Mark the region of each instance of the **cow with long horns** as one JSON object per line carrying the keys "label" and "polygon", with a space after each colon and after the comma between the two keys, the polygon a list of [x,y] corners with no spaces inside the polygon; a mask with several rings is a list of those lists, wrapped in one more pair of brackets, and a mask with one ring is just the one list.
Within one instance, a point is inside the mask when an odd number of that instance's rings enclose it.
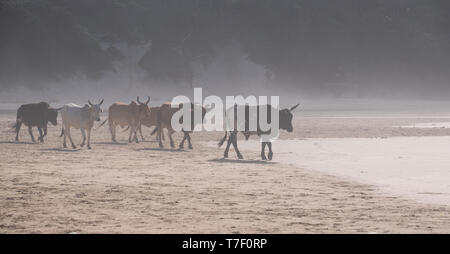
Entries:
{"label": "cow with long horns", "polygon": [[[234,117],[231,122],[233,122],[234,126],[229,132],[230,134],[228,138],[227,137],[228,132],[226,130],[224,136],[220,142],[219,142],[218,146],[221,147],[226,140],[227,140],[227,144],[226,148],[224,152],[224,158],[228,158],[228,154],[230,146],[232,144],[239,159],[244,159],[238,148],[237,143],[237,135],[238,131],[236,127],[238,125],[237,120],[237,105],[233,108],[228,109],[231,110],[235,110]],[[241,131],[244,135],[247,141],[250,136],[255,134],[259,136],[268,132],[262,131],[259,125],[259,113],[261,107],[268,107],[267,111],[267,118],[270,122],[272,109],[271,111],[270,105],[259,106],[252,112],[255,112],[257,127],[256,131],[249,130],[249,122],[252,116],[250,116],[250,106],[247,105],[239,107],[245,107],[245,119],[244,123],[245,130]],[[293,117],[292,111],[300,105],[298,104],[289,109],[285,109],[279,110],[279,128],[287,131],[288,133],[293,131],[292,121]],[[272,146],[272,142],[266,142],[262,141],[261,154],[262,160],[272,160],[273,156]],[[269,150],[267,158],[265,152],[265,147],[267,146]],[[228,114],[229,111],[227,111],[227,116],[232,114]]]}
{"label": "cow with long horns", "polygon": [[[112,141],[116,143],[116,130],[117,124],[123,128],[126,126],[130,127],[129,141],[131,144],[132,139],[139,143],[136,132],[141,123],[142,119],[148,117],[150,113],[150,110],[148,105],[150,101],[150,97],[148,95],[148,99],[144,104],[140,101],[138,95],[137,99],[137,103],[133,101],[131,103],[127,104],[119,102],[113,103],[109,108],[108,118],[107,120],[109,123],[109,128],[111,135]],[[107,121],[105,120],[102,125]]]}
{"label": "cow with long horns", "polygon": [[66,104],[61,110],[62,121],[63,123],[63,128],[61,134],[64,138],[63,144],[64,148],[67,148],[66,137],[68,137],[74,150],[76,147],[72,139],[70,131],[70,128],[73,127],[76,129],[80,129],[83,137],[83,141],[80,145],[82,148],[85,144],[86,138],[86,131],[87,133],[87,148],[91,149],[90,143],[91,133],[94,123],[94,121],[100,121],[100,114],[102,111],[101,106],[104,101],[103,99],[99,104],[92,104],[89,100],[88,103],[90,103],[83,106],[77,105],[73,103]]}

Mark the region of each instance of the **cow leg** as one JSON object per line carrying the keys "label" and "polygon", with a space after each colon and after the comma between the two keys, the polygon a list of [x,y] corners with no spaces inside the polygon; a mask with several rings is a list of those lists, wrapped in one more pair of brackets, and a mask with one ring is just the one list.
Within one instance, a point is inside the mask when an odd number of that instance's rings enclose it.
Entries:
{"label": "cow leg", "polygon": [[272,144],[271,142],[267,142],[268,148],[269,148],[268,159],[271,160],[272,160],[273,156],[272,148]]}
{"label": "cow leg", "polygon": [[159,147],[162,148],[163,148],[163,145],[161,137],[163,134],[164,136],[161,126],[159,126],[157,132],[157,136],[159,143]]}
{"label": "cow leg", "polygon": [[139,143],[137,136],[137,132],[139,128],[139,126],[135,128],[134,133],[134,139],[136,143]]}
{"label": "cow leg", "polygon": [[135,126],[131,126],[130,129],[129,139],[129,143],[130,143],[134,140],[137,143],[139,143],[137,136],[137,128],[139,128]]}
{"label": "cow leg", "polygon": [[62,131],[62,132],[64,136],[63,143],[63,147],[66,148],[67,148],[66,137],[66,131],[64,131],[65,127],[64,129],[64,125]]}
{"label": "cow leg", "polygon": [[28,130],[32,140],[32,142],[36,142],[35,141],[32,131],[32,127],[30,126],[28,126]]}
{"label": "cow leg", "polygon": [[70,129],[70,127],[66,128],[65,128],[64,132],[66,134],[67,132],[67,137],[68,135],[69,140],[71,143],[73,149],[76,149],[76,146],[75,146],[71,136]]}
{"label": "cow leg", "polygon": [[239,159],[243,159],[243,157],[238,148],[237,143],[237,133],[233,135],[232,143],[236,153]]}
{"label": "cow leg", "polygon": [[44,142],[44,139],[43,139],[47,134],[47,128],[46,124],[43,128],[44,133],[42,138],[42,142]]}
{"label": "cow leg", "polygon": [[142,133],[142,125],[139,125],[138,130],[141,137],[141,140],[144,141],[145,141],[145,140]]}
{"label": "cow leg", "polygon": [[261,159],[263,160],[267,160],[266,156],[265,155],[265,149],[267,142],[261,142],[262,147],[261,148]]}
{"label": "cow leg", "polygon": [[191,138],[189,133],[187,133],[188,147],[189,149],[193,149],[193,147],[191,142]]}
{"label": "cow leg", "polygon": [[184,135],[182,140],[179,145],[179,149],[183,149],[184,147],[184,143],[187,137],[187,133],[184,131],[183,130]]}
{"label": "cow leg", "polygon": [[224,158],[228,158],[229,149],[232,141],[232,136],[235,134],[231,133],[230,134],[228,138],[227,143],[227,144],[226,148],[224,152]]}
{"label": "cow leg", "polygon": [[130,126],[129,141],[127,142],[131,143],[132,141],[132,136],[134,132],[134,126]]}
{"label": "cow leg", "polygon": [[39,135],[38,141],[43,142],[43,132],[41,127],[38,127]]}
{"label": "cow leg", "polygon": [[82,128],[80,128],[81,133],[83,137],[83,140],[81,144],[80,145],[82,148],[85,144],[86,138],[86,133],[84,129]]}
{"label": "cow leg", "polygon": [[145,140],[142,133],[142,125],[139,125],[138,130],[141,137],[142,141],[146,141]]}
{"label": "cow leg", "polygon": [[109,120],[108,123],[109,121],[109,127],[111,135],[112,140],[113,142],[117,142],[116,139],[116,125],[113,121]]}
{"label": "cow leg", "polygon": [[19,141],[19,133],[21,128],[22,122],[18,120],[17,122],[16,120],[15,132],[16,130],[16,135],[15,140],[18,141]]}
{"label": "cow leg", "polygon": [[157,129],[156,128],[158,127],[155,127],[154,132],[156,129],[157,135],[155,136],[155,140],[158,141],[159,139],[159,133]]}
{"label": "cow leg", "polygon": [[172,134],[175,132],[172,130],[168,130],[168,132],[170,143],[171,148],[172,148],[176,147],[174,146],[174,142],[172,136]]}
{"label": "cow leg", "polygon": [[87,132],[87,148],[90,149],[91,149],[90,142],[91,134],[91,130],[93,129],[88,129]]}

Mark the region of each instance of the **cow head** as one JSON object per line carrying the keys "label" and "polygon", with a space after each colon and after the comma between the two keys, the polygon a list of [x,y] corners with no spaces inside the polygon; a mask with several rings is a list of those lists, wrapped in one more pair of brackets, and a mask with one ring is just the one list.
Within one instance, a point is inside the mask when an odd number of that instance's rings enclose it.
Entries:
{"label": "cow head", "polygon": [[144,103],[141,102],[139,98],[139,96],[137,96],[138,107],[139,109],[139,114],[140,118],[145,118],[150,116],[150,109],[148,105],[150,101],[150,97],[148,95],[148,98],[146,102]]}
{"label": "cow head", "polygon": [[93,115],[93,116],[96,121],[100,121],[100,113],[103,112],[101,108],[101,106],[104,101],[103,98],[99,104],[92,104],[89,99],[88,102],[91,108]]}
{"label": "cow head", "polygon": [[283,109],[279,111],[279,128],[285,130],[289,132],[291,132],[293,131],[292,120],[293,116],[292,111],[300,105],[298,104],[288,109]]}
{"label": "cow head", "polygon": [[57,125],[57,123],[58,109],[51,108],[49,107],[45,112],[45,117],[47,121],[51,123],[55,126]]}

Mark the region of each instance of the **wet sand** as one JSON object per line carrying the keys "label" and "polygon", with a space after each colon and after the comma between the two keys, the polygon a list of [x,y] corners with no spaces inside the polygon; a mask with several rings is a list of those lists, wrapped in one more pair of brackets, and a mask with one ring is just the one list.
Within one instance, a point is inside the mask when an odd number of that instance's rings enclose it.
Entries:
{"label": "wet sand", "polygon": [[[450,173],[449,169],[450,161],[449,151],[450,145],[450,136],[445,136],[435,137],[406,137],[372,138],[311,138],[299,140],[280,140],[274,143],[274,149],[278,152],[274,161],[288,163],[299,167],[318,171],[376,186],[382,192],[395,194],[405,198],[417,201],[440,205],[446,205],[450,207]],[[242,142],[241,148],[247,150],[260,151],[261,144],[257,141]]]}

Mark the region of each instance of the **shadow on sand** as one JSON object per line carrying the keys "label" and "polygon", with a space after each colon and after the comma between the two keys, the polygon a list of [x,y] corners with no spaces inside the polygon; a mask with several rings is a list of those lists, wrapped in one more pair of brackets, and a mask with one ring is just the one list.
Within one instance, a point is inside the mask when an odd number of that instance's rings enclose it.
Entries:
{"label": "shadow on sand", "polygon": [[91,142],[91,145],[127,145],[131,143],[126,142],[115,142],[109,141],[111,142]]}
{"label": "shadow on sand", "polygon": [[173,152],[188,152],[187,150],[171,148],[143,148],[139,149],[135,149],[138,151],[156,151]]}
{"label": "shadow on sand", "polygon": [[41,142],[33,142],[29,141],[31,142],[21,141],[0,141],[0,144],[41,144]]}
{"label": "shadow on sand", "polygon": [[80,148],[73,149],[71,148],[48,148],[44,149],[39,149],[42,151],[49,151],[66,152],[77,152],[83,150]]}
{"label": "shadow on sand", "polygon": [[156,143],[159,141],[155,140],[141,140],[138,142],[147,143]]}
{"label": "shadow on sand", "polygon": [[216,158],[218,159],[213,159],[207,160],[211,162],[222,163],[234,163],[251,164],[277,164],[277,162],[268,161],[260,160],[254,160],[236,159],[232,159],[220,158]]}

